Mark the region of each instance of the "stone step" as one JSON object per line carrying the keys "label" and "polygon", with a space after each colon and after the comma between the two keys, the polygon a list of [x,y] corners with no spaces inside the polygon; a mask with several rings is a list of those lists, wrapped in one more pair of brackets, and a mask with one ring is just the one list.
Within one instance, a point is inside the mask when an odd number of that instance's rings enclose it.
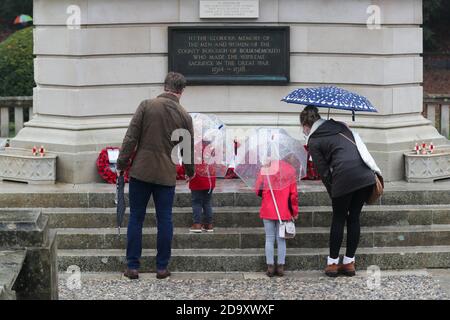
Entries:
{"label": "stone step", "polygon": [[[406,205],[402,206],[365,206],[361,215],[361,226],[393,226],[416,225],[450,224],[450,205]],[[114,208],[53,208],[42,210],[49,218],[49,224],[51,228],[107,228],[116,226],[116,214]],[[261,227],[262,223],[259,217],[259,207],[215,207],[214,212],[214,226],[231,228],[244,227]],[[323,206],[319,207],[310,206],[308,207],[300,207],[301,214],[297,223],[299,227],[330,227],[332,207]],[[175,227],[189,227],[192,223],[192,210],[189,206],[185,208],[173,208],[173,221]],[[154,209],[149,209],[144,223],[145,227],[155,227],[156,222]],[[129,214],[128,208],[122,226],[127,226]]]}
{"label": "stone step", "polygon": [[[450,225],[432,225],[427,226],[385,227],[363,227],[361,231],[360,246],[367,247],[381,247],[450,245]],[[229,249],[262,248],[265,244],[265,235],[264,228],[216,228],[215,232],[197,234],[189,232],[188,228],[175,228],[172,246],[175,249]],[[89,229],[78,228],[76,229],[57,229],[58,249],[126,249],[126,230],[122,230],[120,236],[115,228]],[[288,240],[288,247],[297,248],[323,248],[329,245],[329,228],[297,228],[296,238]],[[156,228],[143,228],[143,247],[147,249],[156,248]]]}
{"label": "stone step", "polygon": [[[219,249],[173,250],[171,262],[169,267],[172,271],[185,272],[231,272],[235,271],[248,272],[259,272],[265,269],[265,256],[263,247],[258,249]],[[357,267],[361,272],[369,266],[376,265],[382,270],[391,269],[447,268],[450,260],[450,246],[414,247],[368,248],[359,247],[357,254]],[[92,250],[59,250],[59,271],[64,272],[70,266],[75,265],[81,268],[81,272],[122,272],[126,266],[125,261],[124,250]],[[291,248],[287,250],[286,266],[288,270],[321,270],[325,266],[328,249],[306,248]],[[155,250],[143,250],[141,272],[155,272]]]}
{"label": "stone step", "polygon": [[[0,207],[5,208],[15,207],[30,208],[53,208],[57,207],[74,208],[115,208],[114,200],[115,194],[115,186],[104,184],[92,184],[80,185],[58,184],[51,186],[33,186],[10,183],[0,183]],[[378,204],[383,205],[416,205],[439,204],[450,204],[450,181],[430,183],[407,183],[402,181],[386,183],[385,193]],[[213,202],[216,207],[226,206],[231,207],[254,207],[260,205],[260,198],[239,180],[228,180],[218,179],[217,187],[214,191]],[[320,181],[304,181],[299,186],[299,192],[300,204],[304,206],[330,206],[330,200],[328,194]],[[191,207],[191,194],[185,182],[178,182],[174,202],[174,207]],[[149,206],[153,206],[152,199]]]}

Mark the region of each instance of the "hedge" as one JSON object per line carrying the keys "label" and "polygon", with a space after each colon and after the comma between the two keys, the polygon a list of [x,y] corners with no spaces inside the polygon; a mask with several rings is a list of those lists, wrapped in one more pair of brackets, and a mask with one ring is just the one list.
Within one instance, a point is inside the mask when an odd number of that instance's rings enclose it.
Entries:
{"label": "hedge", "polygon": [[33,31],[32,27],[28,27],[13,34],[0,44],[0,96],[32,96],[33,92],[34,82],[33,57]]}
{"label": "hedge", "polygon": [[0,30],[2,26],[6,27],[10,27],[14,21],[15,17],[21,14],[32,15],[33,13],[33,0],[0,0]]}

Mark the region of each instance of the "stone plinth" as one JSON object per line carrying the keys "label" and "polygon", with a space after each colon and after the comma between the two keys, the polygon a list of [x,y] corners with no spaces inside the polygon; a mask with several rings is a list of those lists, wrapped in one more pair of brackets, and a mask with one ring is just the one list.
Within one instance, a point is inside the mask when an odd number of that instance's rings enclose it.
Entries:
{"label": "stone plinth", "polygon": [[[290,83],[285,86],[189,86],[181,100],[189,112],[215,112],[229,127],[248,128],[263,126],[281,126],[294,136],[301,137],[298,118],[301,107],[280,102],[281,98],[295,88],[309,86],[336,85],[366,96],[379,109],[379,114],[358,114],[355,122],[351,123],[351,113],[333,112],[331,117],[347,122],[358,131],[382,170],[386,181],[404,180],[404,167],[403,154],[417,141],[434,142],[436,146],[447,145],[448,141],[421,114],[423,108],[422,69],[422,0],[343,0],[339,1],[319,0],[259,0],[259,17],[247,19],[201,19],[199,15],[199,0],[134,0],[120,1],[98,0],[34,0],[35,41],[34,45],[35,65],[34,117],[11,143],[13,147],[30,148],[35,144],[43,144],[58,154],[57,180],[70,183],[81,183],[101,181],[96,172],[95,161],[101,148],[120,145],[131,117],[141,100],[155,97],[162,91],[164,77],[168,70],[168,26],[233,25],[237,26],[280,25],[290,27]],[[366,25],[369,15],[366,9],[375,4],[381,9],[380,29],[371,30]],[[66,24],[70,15],[66,11],[73,4],[80,9],[81,27],[69,29]]]}
{"label": "stone plinth", "polygon": [[26,254],[26,250],[0,250],[0,300],[12,300],[16,299],[16,294],[13,288],[19,274],[23,266]]}
{"label": "stone plinth", "polygon": [[55,234],[49,232],[48,223],[48,217],[46,217],[38,210],[2,209],[0,212],[0,252],[14,250],[23,250],[25,253],[23,264],[14,282],[13,290],[17,299],[58,299],[57,251]]}
{"label": "stone plinth", "polygon": [[405,153],[405,175],[408,182],[431,182],[438,179],[450,178],[450,149],[445,150],[437,150],[432,154],[422,155],[418,155],[414,152]]}
{"label": "stone plinth", "polygon": [[57,156],[53,154],[46,154],[43,156],[33,156],[30,150],[7,148],[4,151],[0,152],[0,181],[5,180],[24,182],[31,184],[54,184],[56,179],[56,160]]}

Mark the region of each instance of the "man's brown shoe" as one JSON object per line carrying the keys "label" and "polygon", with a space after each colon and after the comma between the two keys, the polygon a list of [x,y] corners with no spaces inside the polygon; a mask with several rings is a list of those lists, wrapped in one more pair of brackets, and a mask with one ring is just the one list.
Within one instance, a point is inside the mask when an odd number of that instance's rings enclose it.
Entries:
{"label": "man's brown shoe", "polygon": [[276,271],[276,275],[280,277],[283,277],[284,275],[284,265],[277,265]]}
{"label": "man's brown shoe", "polygon": [[204,224],[203,226],[203,230],[207,232],[214,232],[214,229],[213,224]]}
{"label": "man's brown shoe", "polygon": [[190,232],[195,233],[202,233],[202,225],[200,224],[193,224],[190,229]]}
{"label": "man's brown shoe", "polygon": [[340,264],[339,267],[339,273],[350,277],[355,276],[356,273],[355,264],[354,262],[350,262],[352,263],[344,264]]}
{"label": "man's brown shoe", "polygon": [[327,266],[325,270],[325,274],[330,277],[337,277],[339,272],[339,266],[336,264],[327,265]]}
{"label": "man's brown shoe", "polygon": [[170,271],[166,269],[167,270],[163,270],[157,271],[156,276],[157,279],[164,279],[171,276],[171,272]]}
{"label": "man's brown shoe", "polygon": [[139,277],[139,273],[137,269],[129,269],[127,268],[123,275],[128,278],[132,280],[140,278]]}
{"label": "man's brown shoe", "polygon": [[273,265],[267,265],[267,269],[266,274],[268,277],[272,277],[274,276],[276,271],[275,270],[275,265],[271,264]]}

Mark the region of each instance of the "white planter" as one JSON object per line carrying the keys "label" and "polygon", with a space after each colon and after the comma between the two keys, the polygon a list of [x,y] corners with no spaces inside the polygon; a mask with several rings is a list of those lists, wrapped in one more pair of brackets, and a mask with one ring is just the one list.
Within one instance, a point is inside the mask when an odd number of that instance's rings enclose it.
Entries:
{"label": "white planter", "polygon": [[406,180],[409,182],[431,182],[438,179],[450,178],[450,149],[436,150],[433,154],[423,155],[418,155],[414,152],[404,153],[405,159],[405,170]]}
{"label": "white planter", "polygon": [[16,149],[10,148],[5,148],[7,149],[0,152],[0,181],[6,180],[13,181],[26,182],[30,184],[54,184],[56,179],[56,160],[57,156],[52,154],[47,154],[43,157],[31,155],[31,150]]}

